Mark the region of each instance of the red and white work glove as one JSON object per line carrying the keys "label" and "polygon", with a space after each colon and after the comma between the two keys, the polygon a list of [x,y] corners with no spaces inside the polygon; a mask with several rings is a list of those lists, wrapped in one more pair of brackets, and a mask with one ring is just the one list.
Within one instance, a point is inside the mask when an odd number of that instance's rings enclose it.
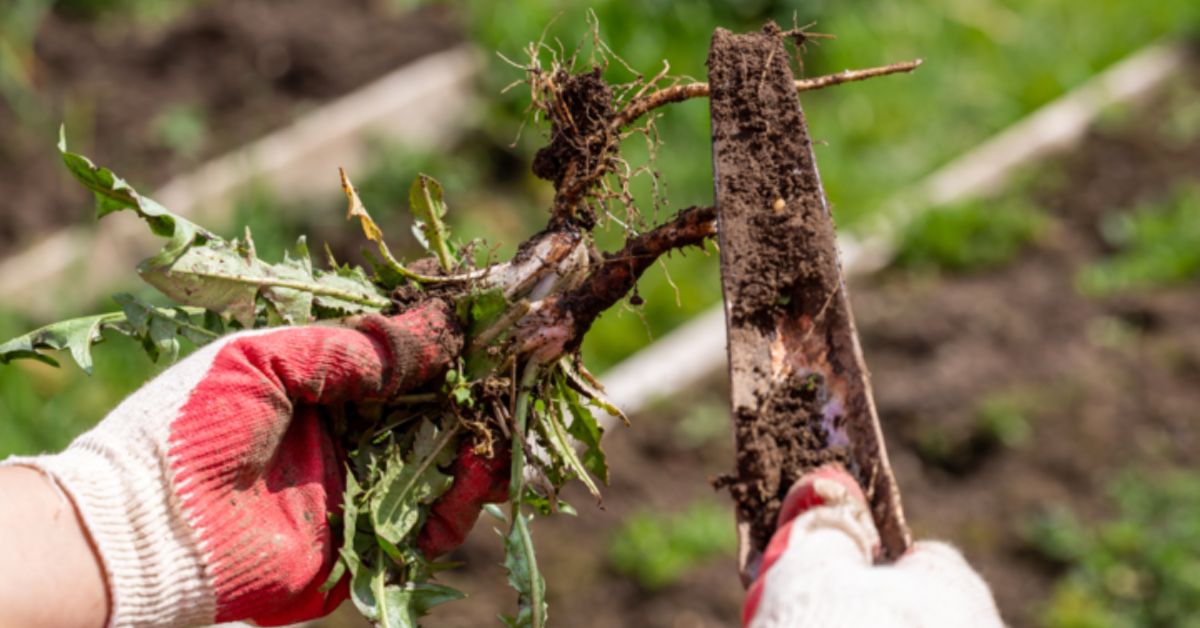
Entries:
{"label": "red and white work glove", "polygon": [[[61,454],[3,461],[41,469],[71,495],[97,548],[111,596],[110,627],[173,628],[242,620],[269,627],[324,616],[348,596],[347,580],[326,593],[319,592],[336,561],[338,547],[326,514],[340,511],[345,480],[343,455],[318,410],[318,406],[392,397],[444,373],[463,345],[453,310],[438,300],[394,318],[373,315],[352,319],[350,328],[300,327],[244,332],[205,346],[128,397],[95,428],[77,439]],[[506,452],[492,460],[477,458],[465,447],[451,470],[456,482],[434,507],[419,538],[420,547],[432,558],[460,545],[484,504],[507,499],[509,464]]]}
{"label": "red and white work glove", "polygon": [[759,578],[752,584],[743,611],[744,628],[964,628],[1002,628],[1003,624],[987,584],[970,568],[959,552],[943,542],[920,542],[892,565],[875,565],[881,542],[860,486],[839,466],[826,466],[805,475],[790,490],[779,515],[779,526],[764,554]]}

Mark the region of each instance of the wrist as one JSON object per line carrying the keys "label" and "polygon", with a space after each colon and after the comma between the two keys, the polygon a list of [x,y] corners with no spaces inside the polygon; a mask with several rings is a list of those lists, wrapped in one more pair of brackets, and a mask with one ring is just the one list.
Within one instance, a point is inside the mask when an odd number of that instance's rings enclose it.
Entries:
{"label": "wrist", "polygon": [[5,557],[5,564],[21,568],[0,569],[0,625],[33,628],[99,628],[106,624],[109,608],[107,589],[99,557],[73,503],[47,476],[35,469],[22,466],[4,466],[0,471],[0,493],[6,498],[6,507],[0,510],[0,554]]}
{"label": "wrist", "polygon": [[100,574],[101,587],[107,599],[104,625],[113,628],[143,626],[170,628],[213,624],[215,601],[207,582],[194,534],[178,515],[178,505],[164,475],[147,461],[138,460],[144,448],[126,446],[125,434],[105,434],[112,429],[96,429],[80,438],[61,454],[7,460],[3,464],[25,465],[41,472],[73,502],[81,537],[91,539],[90,558]]}

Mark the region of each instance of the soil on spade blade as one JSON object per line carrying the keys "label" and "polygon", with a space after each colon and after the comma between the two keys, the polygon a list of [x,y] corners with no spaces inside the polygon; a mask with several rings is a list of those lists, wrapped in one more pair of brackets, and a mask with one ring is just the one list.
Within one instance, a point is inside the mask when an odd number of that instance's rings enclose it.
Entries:
{"label": "soil on spade blade", "polygon": [[858,359],[851,316],[843,288],[833,225],[820,183],[780,29],[770,22],[761,33],[736,35],[719,28],[714,35],[708,59],[717,213],[720,224],[721,276],[727,310],[735,438],[738,444],[735,474],[722,477],[716,484],[727,485],[737,503],[740,521],[750,523],[750,538],[744,542],[763,552],[776,526],[783,499],[797,478],[817,466],[835,461],[848,467],[867,492],[886,549],[898,556],[907,548],[886,456],[881,456],[879,438],[863,368]]}
{"label": "soil on spade blade", "polygon": [[90,194],[69,178],[55,150],[57,127],[65,122],[72,146],[148,192],[177,174],[286,125],[308,108],[345,94],[420,57],[453,46],[462,40],[448,7],[429,5],[409,14],[401,14],[386,0],[211,0],[159,27],[135,28],[111,19],[84,19],[53,10],[41,24],[33,44],[33,112],[19,113],[6,98],[0,98],[0,217],[0,258],[57,228],[92,217]]}

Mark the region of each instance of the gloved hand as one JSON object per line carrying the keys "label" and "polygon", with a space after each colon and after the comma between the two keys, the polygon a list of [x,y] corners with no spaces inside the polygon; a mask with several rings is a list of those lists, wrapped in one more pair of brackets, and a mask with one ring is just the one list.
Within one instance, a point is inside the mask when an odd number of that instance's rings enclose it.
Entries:
{"label": "gloved hand", "polygon": [[[374,314],[350,320],[349,328],[302,327],[244,332],[208,344],[128,397],[95,428],[77,439],[62,454],[6,460],[4,465],[28,465],[42,470],[71,495],[98,551],[111,597],[109,626],[185,627],[240,620],[270,627],[325,616],[347,597],[348,581],[325,593],[318,591],[335,564],[337,547],[326,513],[340,511],[346,472],[339,448],[319,414],[318,406],[371,399],[385,400],[444,373],[463,345],[453,310],[443,302],[433,301],[393,319]],[[492,460],[477,458],[465,447],[451,470],[457,481],[433,508],[418,543],[429,556],[441,554],[461,543],[483,504],[507,499],[509,463],[506,452]]]}
{"label": "gloved hand", "polygon": [[807,473],[791,488],[779,515],[779,526],[765,552],[757,581],[752,584],[742,613],[745,628],[840,628],[844,627],[999,628],[1003,626],[988,586],[970,567],[955,548],[940,542],[920,542],[892,565],[875,565],[881,543],[861,488],[838,464]]}

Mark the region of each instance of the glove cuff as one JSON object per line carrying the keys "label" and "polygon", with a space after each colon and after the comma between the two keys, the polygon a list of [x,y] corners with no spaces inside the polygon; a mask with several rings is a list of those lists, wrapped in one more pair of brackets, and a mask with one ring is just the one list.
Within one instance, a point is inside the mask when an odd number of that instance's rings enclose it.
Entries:
{"label": "glove cuff", "polygon": [[216,604],[212,586],[208,583],[195,533],[188,527],[167,481],[171,470],[158,468],[163,459],[153,455],[137,456],[138,451],[150,454],[152,449],[123,443],[121,447],[106,447],[104,435],[93,432],[83,436],[61,454],[35,457],[13,457],[1,462],[0,466],[21,465],[39,469],[70,495],[99,554],[111,600],[108,628],[183,628],[214,623]]}

